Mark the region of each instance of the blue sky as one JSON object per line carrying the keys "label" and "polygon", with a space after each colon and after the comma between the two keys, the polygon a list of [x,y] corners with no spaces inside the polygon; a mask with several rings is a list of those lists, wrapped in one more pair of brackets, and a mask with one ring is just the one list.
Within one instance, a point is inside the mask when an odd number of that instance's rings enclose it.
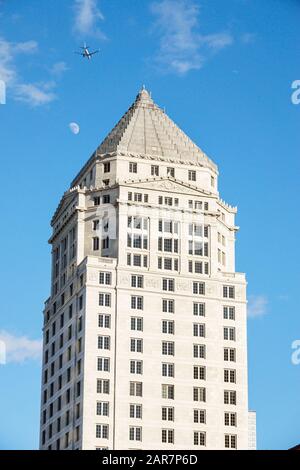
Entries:
{"label": "blue sky", "polygon": [[[221,197],[239,209],[237,224],[241,227],[237,244],[237,270],[247,273],[250,304],[248,325],[249,343],[249,407],[257,411],[258,448],[285,449],[300,442],[300,366],[292,363],[292,343],[300,337],[299,307],[298,303],[299,271],[298,241],[300,106],[291,102],[292,83],[299,78],[300,2],[295,0],[160,0],[153,1],[121,0],[0,0],[0,76],[7,84],[6,105],[0,104],[1,209],[2,229],[0,235],[1,259],[1,286],[0,335],[8,344],[7,365],[0,365],[0,449],[28,449],[38,447],[40,369],[39,358],[43,302],[49,294],[50,271],[49,224],[51,216],[61,196],[78,170],[128,107],[143,84],[150,89],[155,100],[219,166]],[[73,53],[83,41],[102,51],[91,62],[85,61]],[[75,136],[68,127],[70,122],[77,122],[81,131]]]}

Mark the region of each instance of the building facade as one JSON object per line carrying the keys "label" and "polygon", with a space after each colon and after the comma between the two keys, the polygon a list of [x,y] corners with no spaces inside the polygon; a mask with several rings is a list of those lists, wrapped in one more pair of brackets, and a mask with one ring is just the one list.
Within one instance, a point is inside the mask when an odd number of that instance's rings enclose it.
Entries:
{"label": "building facade", "polygon": [[235,272],[235,235],[238,229],[235,224],[236,209],[220,199],[218,189],[218,170],[216,165],[195,145],[153,101],[149,93],[143,88],[129,109],[80,171],[62,198],[52,220],[52,274],[51,297],[45,302],[40,445],[42,449],[247,449],[249,440],[248,409],[246,312],[246,275]]}

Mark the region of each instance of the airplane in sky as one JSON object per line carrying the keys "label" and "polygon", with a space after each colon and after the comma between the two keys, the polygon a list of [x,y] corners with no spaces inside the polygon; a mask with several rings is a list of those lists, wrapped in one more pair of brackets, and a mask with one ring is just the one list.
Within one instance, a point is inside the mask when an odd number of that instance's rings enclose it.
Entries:
{"label": "airplane in sky", "polygon": [[85,42],[84,45],[79,48],[83,50],[80,52],[76,51],[75,53],[82,56],[84,58],[88,58],[86,59],[91,60],[92,56],[95,54],[100,52],[100,50],[96,50],[92,52],[89,51],[89,46],[85,45],[87,44]]}

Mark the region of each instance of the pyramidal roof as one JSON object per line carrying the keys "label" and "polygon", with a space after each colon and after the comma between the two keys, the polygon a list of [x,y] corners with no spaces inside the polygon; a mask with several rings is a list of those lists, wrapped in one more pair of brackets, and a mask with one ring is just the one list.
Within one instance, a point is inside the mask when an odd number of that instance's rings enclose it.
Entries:
{"label": "pyramidal roof", "polygon": [[156,157],[163,159],[170,160],[189,161],[212,167],[216,170],[216,166],[194,142],[173,122],[159,106],[155,104],[147,90],[144,87],[138,94],[134,102],[97,149],[97,154],[100,155],[114,152]]}

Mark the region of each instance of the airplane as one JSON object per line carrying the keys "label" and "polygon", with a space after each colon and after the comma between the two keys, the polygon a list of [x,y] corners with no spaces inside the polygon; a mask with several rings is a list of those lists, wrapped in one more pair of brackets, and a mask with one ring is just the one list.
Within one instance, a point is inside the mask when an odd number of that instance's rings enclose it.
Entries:
{"label": "airplane", "polygon": [[76,51],[75,53],[82,56],[84,58],[88,58],[86,59],[91,60],[92,56],[97,53],[101,51],[100,50],[96,50],[92,52],[89,51],[89,46],[85,45],[87,44],[85,42],[84,45],[79,48],[82,49],[82,52],[80,52]]}

